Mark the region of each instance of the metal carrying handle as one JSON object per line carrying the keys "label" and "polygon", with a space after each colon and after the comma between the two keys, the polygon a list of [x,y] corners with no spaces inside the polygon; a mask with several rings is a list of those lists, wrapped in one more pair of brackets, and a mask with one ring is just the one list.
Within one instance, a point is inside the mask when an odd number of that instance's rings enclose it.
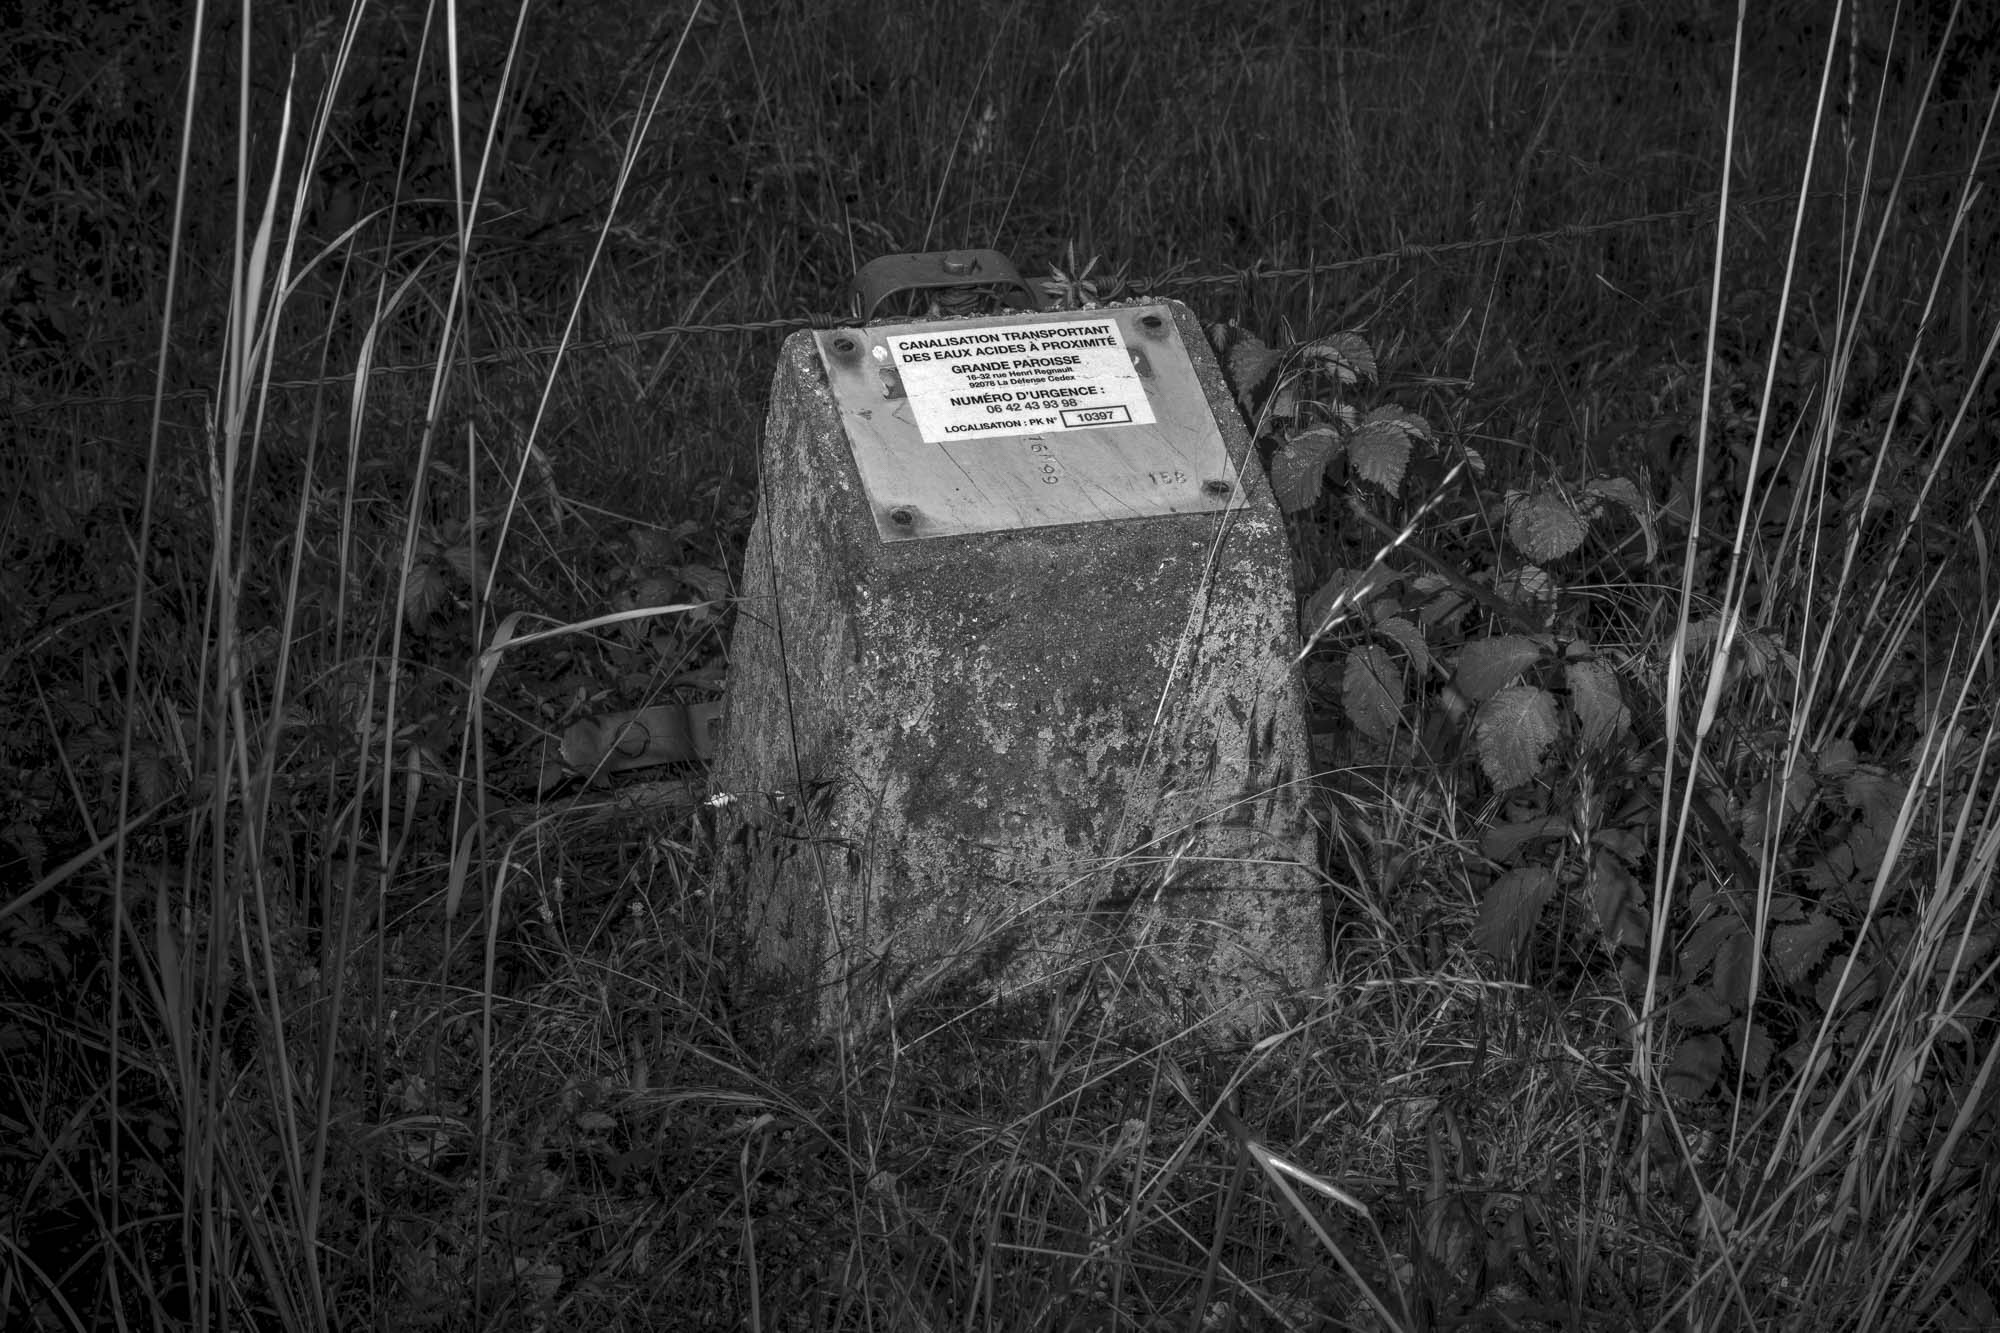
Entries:
{"label": "metal carrying handle", "polygon": [[853,315],[860,324],[871,320],[884,300],[904,291],[979,287],[992,288],[1003,302],[1018,309],[1037,311],[1044,309],[1040,293],[1020,275],[1012,261],[998,251],[982,249],[882,256],[867,263],[856,274],[849,287]]}

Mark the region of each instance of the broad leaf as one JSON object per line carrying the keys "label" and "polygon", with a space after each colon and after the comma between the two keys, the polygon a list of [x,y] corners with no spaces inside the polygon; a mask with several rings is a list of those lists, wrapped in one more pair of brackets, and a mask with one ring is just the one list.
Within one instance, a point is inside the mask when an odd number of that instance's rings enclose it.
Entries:
{"label": "broad leaf", "polygon": [[1803,988],[1810,974],[1825,957],[1829,949],[1841,936],[1842,928],[1835,919],[1824,913],[1818,913],[1803,922],[1779,925],[1771,931],[1770,959],[1773,970],[1784,983],[1794,988]]}
{"label": "broad leaf", "polygon": [[1768,1072],[1775,1047],[1765,1027],[1745,1020],[1733,1026],[1729,1034],[1729,1044],[1739,1064],[1751,1080],[1762,1080]]}
{"label": "broad leaf", "polygon": [[1530,560],[1542,563],[1568,555],[1581,545],[1587,530],[1585,523],[1567,497],[1555,489],[1544,487],[1532,493],[1510,492],[1507,498],[1506,532],[1513,545]]}
{"label": "broad leaf", "polygon": [[1274,495],[1285,512],[1295,512],[1308,507],[1320,497],[1327,465],[1339,452],[1342,442],[1340,436],[1330,428],[1318,427],[1298,433],[1285,442],[1272,457],[1269,473]]}
{"label": "broad leaf", "polygon": [[1343,677],[1343,705],[1348,717],[1359,731],[1377,741],[1387,741],[1400,720],[1403,694],[1402,678],[1382,646],[1370,644],[1349,651]]}
{"label": "broad leaf", "polygon": [[1527,563],[1509,572],[1496,583],[1495,592],[1512,604],[1526,608],[1553,602],[1560,589],[1554,577],[1539,565]]}
{"label": "broad leaf", "polygon": [[[1221,326],[1221,337],[1227,339],[1227,371],[1240,403],[1247,412],[1250,400],[1280,360],[1280,355],[1253,335],[1232,326]],[[1217,330],[1211,330],[1211,341],[1217,341]]]}
{"label": "broad leaf", "polygon": [[1769,900],[1768,917],[1771,922],[1793,924],[1803,922],[1806,917],[1806,902],[1799,895],[1788,893],[1774,893]]}
{"label": "broad leaf", "polygon": [[703,599],[720,601],[730,596],[731,584],[729,576],[720,570],[710,566],[698,564],[676,566],[674,571],[684,583]]}
{"label": "broad leaf", "polygon": [[1556,878],[1548,867],[1534,866],[1513,869],[1500,876],[1487,890],[1482,901],[1474,942],[1482,949],[1504,963],[1513,963],[1527,940],[1544,906],[1556,888]]}
{"label": "broad leaf", "polygon": [[1882,977],[1868,963],[1866,957],[1854,960],[1851,973],[1847,970],[1853,950],[1842,950],[1831,959],[1821,972],[1814,986],[1814,997],[1821,1011],[1832,1008],[1837,1002],[1853,1013],[1865,1010],[1880,994]]}
{"label": "broad leaf", "polygon": [[1611,853],[1600,849],[1593,857],[1591,869],[1591,903],[1606,945],[1614,951],[1622,946],[1642,946],[1646,941],[1648,930],[1648,913],[1643,891],[1639,883]]}
{"label": "broad leaf", "polygon": [[[1743,626],[1740,622],[1730,642],[1735,661],[1753,678],[1760,678],[1780,668],[1796,673],[1798,665],[1796,657],[1769,631]],[[1690,657],[1713,652],[1722,641],[1726,622],[1717,616],[1688,623],[1685,632],[1686,649]]]}
{"label": "broad leaf", "polygon": [[1520,635],[1504,635],[1466,643],[1461,651],[1454,682],[1459,690],[1476,703],[1485,702],[1543,656],[1543,647],[1533,640]]}
{"label": "broad leaf", "polygon": [[1858,750],[1854,743],[1847,739],[1833,739],[1823,745],[1815,757],[1816,772],[1823,778],[1840,778],[1852,773],[1858,765]]}
{"label": "broad leaf", "polygon": [[1427,630],[1448,629],[1470,609],[1471,602],[1452,582],[1439,575],[1424,574],[1411,579],[1406,585],[1409,591],[1419,598],[1418,615],[1420,622]]}
{"label": "broad leaf", "polygon": [[1626,865],[1637,865],[1644,861],[1650,846],[1639,833],[1630,828],[1618,827],[1605,827],[1597,830],[1592,839],[1595,844],[1616,854]]}
{"label": "broad leaf", "polygon": [[1743,933],[1746,928],[1740,918],[1730,913],[1723,913],[1709,918],[1696,927],[1681,946],[1678,954],[1681,967],[1689,974],[1697,973],[1705,969],[1713,962],[1725,941]]}
{"label": "broad leaf", "polygon": [[1490,860],[1503,863],[1511,861],[1525,844],[1536,839],[1562,837],[1570,833],[1571,821],[1566,815],[1548,814],[1539,818],[1492,824],[1481,836],[1480,853]]}
{"label": "broad leaf", "polygon": [[1423,630],[1401,613],[1381,618],[1376,627],[1378,632],[1401,648],[1408,657],[1420,676],[1427,675],[1431,669],[1433,658]]}
{"label": "broad leaf", "polygon": [[1673,1016],[1686,1027],[1698,1030],[1712,1030],[1722,1028],[1734,1015],[1734,1011],[1719,999],[1709,987],[1695,985],[1687,991],[1673,1007]]}
{"label": "broad leaf", "polygon": [[1630,730],[1630,713],[1622,698],[1616,675],[1607,664],[1593,659],[1570,662],[1565,670],[1571,706],[1578,719],[1584,744],[1593,748],[1608,746],[1620,739]]}
{"label": "broad leaf", "polygon": [[1345,568],[1334,571],[1327,580],[1307,601],[1301,613],[1302,630],[1308,638],[1325,633],[1330,627],[1328,617],[1337,613],[1342,618],[1353,613],[1374,590],[1365,582],[1371,571]]}
{"label": "broad leaf", "polygon": [[[1741,812],[1741,827],[1746,848],[1761,864],[1767,839],[1777,812],[1773,804],[1774,773],[1753,786]],[[1787,813],[1795,817],[1809,806],[1815,785],[1814,780],[1802,765],[1792,770],[1786,783],[1784,801]]]}
{"label": "broad leaf", "polygon": [[1842,787],[1842,795],[1848,807],[1859,812],[1864,823],[1870,830],[1885,833],[1893,829],[1904,801],[1908,784],[1869,764],[1858,768],[1848,776]]}
{"label": "broad leaf", "polygon": [[470,538],[445,549],[443,553],[445,560],[464,582],[475,589],[481,589],[483,582],[481,567],[481,554],[491,554],[479,550]]}
{"label": "broad leaf", "polygon": [[1516,685],[1502,689],[1480,707],[1475,733],[1480,763],[1495,788],[1503,791],[1532,780],[1540,770],[1544,757],[1558,735],[1555,698],[1540,687]]}
{"label": "broad leaf", "polygon": [[1715,1085],[1721,1073],[1725,1047],[1721,1038],[1711,1034],[1703,1033],[1689,1036],[1681,1041],[1663,1077],[1663,1085],[1668,1094],[1678,1099],[1693,1101],[1707,1094]]}
{"label": "broad leaf", "polygon": [[1363,380],[1373,380],[1377,374],[1377,363],[1371,348],[1362,336],[1353,332],[1341,332],[1306,343],[1299,350],[1303,359],[1334,375],[1342,385],[1351,385]]}
{"label": "broad leaf", "polygon": [[1433,443],[1435,436],[1427,417],[1394,404],[1384,404],[1370,410],[1363,421],[1363,425],[1376,425],[1394,427],[1413,439]]}
{"label": "broad leaf", "polygon": [[1404,414],[1390,414],[1379,408],[1368,415],[1348,443],[1348,454],[1355,476],[1392,494],[1400,489],[1411,457],[1413,428],[1401,418]]}
{"label": "broad leaf", "polygon": [[1617,504],[1629,512],[1638,522],[1645,538],[1648,564],[1657,559],[1658,533],[1653,519],[1652,508],[1642,496],[1636,484],[1628,478],[1613,477],[1594,479],[1585,484],[1584,489],[1588,495]]}
{"label": "broad leaf", "polygon": [[1722,622],[1713,616],[1687,622],[1683,636],[1685,651],[1690,659],[1712,651],[1720,636]]}
{"label": "broad leaf", "polygon": [[1753,975],[1756,958],[1754,937],[1747,929],[1725,938],[1717,952],[1714,967],[1713,985],[1719,997],[1740,1011],[1748,1009],[1752,997]]}
{"label": "broad leaf", "polygon": [[448,578],[442,566],[423,560],[412,565],[406,582],[405,611],[407,621],[413,629],[423,629],[444,602],[448,594]]}

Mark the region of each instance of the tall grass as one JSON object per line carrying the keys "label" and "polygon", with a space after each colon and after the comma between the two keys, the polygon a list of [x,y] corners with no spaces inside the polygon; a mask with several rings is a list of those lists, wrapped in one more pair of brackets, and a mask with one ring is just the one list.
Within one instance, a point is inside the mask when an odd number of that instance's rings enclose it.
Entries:
{"label": "tall grass", "polygon": [[[9,491],[0,527],[0,1322],[11,1328],[1430,1328],[1977,1328],[1998,1322],[1995,1035],[1993,425],[1992,19],[1958,6],[1774,5],[1740,15],[1635,4],[1417,4],[863,6],[813,5],[22,9],[14,41],[34,119],[5,145],[18,171],[4,258]],[[773,335],[647,331],[833,310],[856,262],[889,250],[992,244],[1042,264],[1091,256],[1274,343],[1355,327],[1377,346],[1384,398],[1420,410],[1491,469],[1428,542],[1470,585],[1502,587],[1507,491],[1644,471],[1670,541],[1658,560],[1602,545],[1561,564],[1561,637],[1615,650],[1639,741],[1625,758],[1564,749],[1532,791],[1493,792],[1456,734],[1441,681],[1413,695],[1409,731],[1440,746],[1376,749],[1322,701],[1333,954],[1327,983],[1249,1047],[1119,1030],[1081,992],[1000,1006],[942,995],[874,1041],[829,1054],[744,997],[697,772],[611,785],[562,770],[559,737],[579,717],[718,694],[729,581],[748,524]],[[1509,960],[1474,948],[1504,826],[1524,806],[1573,814],[1555,897]],[[1581,864],[1604,831],[1638,829],[1646,852],[1623,934]],[[1354,563],[1333,497],[1294,528],[1302,584]],[[1195,278],[1395,255],[1279,280]]]}

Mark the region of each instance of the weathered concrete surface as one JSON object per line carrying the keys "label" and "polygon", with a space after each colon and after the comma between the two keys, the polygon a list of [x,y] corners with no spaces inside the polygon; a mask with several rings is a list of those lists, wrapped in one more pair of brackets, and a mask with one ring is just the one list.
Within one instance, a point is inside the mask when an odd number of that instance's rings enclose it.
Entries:
{"label": "weathered concrete surface", "polygon": [[1216,1015],[1247,1028],[1263,1000],[1312,981],[1325,953],[1314,831],[1304,812],[1308,761],[1286,540],[1267,485],[1195,320],[1172,308],[1245,487],[1247,504],[1229,515],[1197,514],[892,543],[879,540],[810,334],[794,334],[781,352],[764,443],[762,501],[747,553],[715,783],[728,839],[724,873],[742,903],[755,972],[817,994],[817,1021],[867,1025],[935,988],[973,985],[1009,993],[1046,984],[1120,979],[1120,1011],[1164,1027]]}

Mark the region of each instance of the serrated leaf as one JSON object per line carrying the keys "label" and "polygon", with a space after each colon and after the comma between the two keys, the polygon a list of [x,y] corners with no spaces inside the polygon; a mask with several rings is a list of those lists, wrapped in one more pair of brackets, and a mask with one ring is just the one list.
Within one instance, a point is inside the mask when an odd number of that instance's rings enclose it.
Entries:
{"label": "serrated leaf", "polygon": [[1715,1085],[1721,1074],[1725,1048],[1721,1037],[1703,1033],[1683,1038],[1663,1075],[1663,1086],[1669,1095],[1681,1100],[1694,1101],[1707,1094]]}
{"label": "serrated leaf", "polygon": [[1483,703],[1543,657],[1543,648],[1533,640],[1519,635],[1503,635],[1466,643],[1461,651],[1454,681],[1458,689],[1473,701]]}
{"label": "serrated leaf", "polygon": [[1618,856],[1622,862],[1630,866],[1638,865],[1645,859],[1649,845],[1639,833],[1630,828],[1606,827],[1597,830],[1592,840],[1598,846],[1609,850]]}
{"label": "serrated leaf", "polygon": [[1858,763],[1858,750],[1854,743],[1847,739],[1834,739],[1822,746],[1815,758],[1815,767],[1821,778],[1837,778],[1846,776],[1854,771]]}
{"label": "serrated leaf", "polygon": [[1517,606],[1532,607],[1537,604],[1552,602],[1560,590],[1559,585],[1553,576],[1539,565],[1523,564],[1503,577],[1494,590],[1507,601]]}
{"label": "serrated leaf", "polygon": [[172,773],[168,766],[165,754],[157,747],[135,738],[127,771],[131,776],[140,800],[149,805],[156,804],[164,800],[172,791]]}
{"label": "serrated leaf", "polygon": [[1697,1030],[1710,1030],[1719,1029],[1726,1025],[1734,1015],[1734,1011],[1719,999],[1709,987],[1696,986],[1688,989],[1674,1007],[1674,1017],[1685,1026]]}
{"label": "serrated leaf", "polygon": [[1249,400],[1264,382],[1281,359],[1279,354],[1253,335],[1239,330],[1238,335],[1228,351],[1227,362],[1229,378],[1236,391],[1239,401],[1247,406]]}
{"label": "serrated leaf", "polygon": [[1500,690],[1481,706],[1474,730],[1481,766],[1496,789],[1505,790],[1532,780],[1540,770],[1544,757],[1558,735],[1555,698],[1540,687],[1517,685]]}
{"label": "serrated leaf", "polygon": [[1795,894],[1783,893],[1776,893],[1769,899],[1768,918],[1772,922],[1793,923],[1804,921],[1806,913],[1805,901]]}
{"label": "serrated leaf", "polygon": [[1471,608],[1472,602],[1453,585],[1439,577],[1421,576],[1405,585],[1417,598],[1417,614],[1419,622],[1427,631],[1448,630]]}
{"label": "serrated leaf", "polygon": [[1535,839],[1567,836],[1572,823],[1566,815],[1550,814],[1539,818],[1491,825],[1481,837],[1480,852],[1489,860],[1504,863],[1513,859],[1525,844]]}
{"label": "serrated leaf", "polygon": [[1373,380],[1377,374],[1377,363],[1372,350],[1362,335],[1347,331],[1312,340],[1299,349],[1303,359],[1334,375],[1344,385],[1351,385],[1363,380]]}
{"label": "serrated leaf", "polygon": [[1500,876],[1487,890],[1482,901],[1474,938],[1476,945],[1503,963],[1513,962],[1526,942],[1544,906],[1556,888],[1556,878],[1548,867],[1533,866],[1513,869]]}
{"label": "serrated leaf", "polygon": [[[1841,950],[1833,957],[1820,973],[1814,987],[1815,1000],[1822,1011],[1830,1009],[1837,1002],[1851,1011],[1864,1009],[1877,998],[1881,991],[1880,976],[1863,961],[1854,962],[1852,973],[1848,974],[1848,961],[1852,956],[1853,950]],[[1846,983],[1845,990],[1840,989],[1844,979]]]}
{"label": "serrated leaf", "polygon": [[1342,447],[1341,436],[1331,428],[1317,427],[1292,435],[1272,457],[1269,472],[1273,493],[1285,512],[1295,512],[1308,507],[1318,499],[1323,486],[1325,469]]}
{"label": "serrated leaf", "polygon": [[1774,1045],[1765,1027],[1745,1020],[1732,1027],[1729,1034],[1732,1051],[1739,1065],[1751,1080],[1762,1080],[1767,1074],[1774,1051]]}
{"label": "serrated leaf", "polygon": [[1762,629],[1740,629],[1735,640],[1734,650],[1744,669],[1753,678],[1761,678],[1781,668],[1796,673],[1798,666],[1797,659],[1774,634]]}
{"label": "serrated leaf", "polygon": [[1630,712],[1623,700],[1615,672],[1605,663],[1593,659],[1569,662],[1565,670],[1571,706],[1579,721],[1583,744],[1593,748],[1609,746],[1628,733],[1630,725]]}
{"label": "serrated leaf", "polygon": [[1863,822],[1871,831],[1886,834],[1893,829],[1904,800],[1907,784],[1873,767],[1861,767],[1849,776],[1841,789],[1847,807],[1860,813]]}
{"label": "serrated leaf", "polygon": [[1637,947],[1645,943],[1648,932],[1648,913],[1643,891],[1639,883],[1611,853],[1600,849],[1593,857],[1591,867],[1591,905],[1597,916],[1600,931],[1608,947],[1615,950],[1624,945]]}
{"label": "serrated leaf", "polygon": [[1428,675],[1432,667],[1433,659],[1425,634],[1419,626],[1400,613],[1382,618],[1377,625],[1377,630],[1403,650],[1420,676]]}
{"label": "serrated leaf", "polygon": [[1351,613],[1372,591],[1367,582],[1369,571],[1357,569],[1340,569],[1333,572],[1326,581],[1307,601],[1301,613],[1301,620],[1305,636],[1309,638],[1324,633],[1331,627],[1329,617],[1337,615],[1342,618]]}
{"label": "serrated leaf", "polygon": [[410,569],[405,592],[405,613],[407,621],[413,629],[422,629],[428,624],[448,595],[448,578],[443,568],[426,560],[414,564]]}
{"label": "serrated leaf", "polygon": [[1543,488],[1531,493],[1510,492],[1507,498],[1506,532],[1514,547],[1532,561],[1545,562],[1570,554],[1582,544],[1587,531],[1586,525],[1568,498],[1553,488]]}
{"label": "serrated leaf", "polygon": [[466,584],[476,589],[480,588],[482,581],[480,556],[470,539],[448,547],[443,553],[445,560]]}
{"label": "serrated leaf", "polygon": [[1754,936],[1745,930],[1725,938],[1717,951],[1714,966],[1713,985],[1719,997],[1740,1011],[1748,1009],[1751,1000],[1756,957]]}
{"label": "serrated leaf", "polygon": [[[1860,893],[1859,902],[1865,902],[1873,891],[1873,884],[1891,849],[1892,829],[1879,827],[1865,818],[1848,828],[1841,845],[1849,850],[1856,867],[1857,877],[1869,883],[1852,886]],[[1898,891],[1903,886],[1898,882]]]}
{"label": "serrated leaf", "polygon": [[617,1121],[613,1116],[603,1111],[585,1110],[577,1113],[573,1120],[577,1127],[587,1132],[604,1132],[616,1127]]}
{"label": "serrated leaf", "polygon": [[1975,931],[1962,937],[1958,947],[1939,953],[1933,966],[1934,975],[1942,985],[1953,974],[1966,975],[1983,964],[1997,942],[1995,933],[1991,929]]}
{"label": "serrated leaf", "polygon": [[1803,922],[1779,925],[1771,931],[1770,959],[1773,970],[1784,983],[1796,989],[1803,988],[1812,972],[1825,957],[1832,945],[1841,937],[1842,928],[1835,919],[1824,913],[1818,913]]}
{"label": "serrated leaf", "polygon": [[[1772,804],[1774,775],[1755,784],[1742,808],[1740,820],[1745,848],[1761,862],[1765,842],[1771,830],[1773,818],[1777,813]],[[1784,802],[1790,814],[1797,815],[1809,806],[1815,781],[1802,765],[1794,768],[1785,784]]]}
{"label": "serrated leaf", "polygon": [[1394,404],[1384,404],[1370,410],[1364,422],[1395,426],[1414,439],[1430,443],[1435,441],[1435,433],[1427,418],[1421,414]]}
{"label": "serrated leaf", "polygon": [[1636,484],[1628,477],[1595,478],[1584,485],[1586,494],[1614,503],[1625,509],[1638,522],[1646,543],[1648,564],[1657,558],[1658,536],[1651,506],[1641,494]]}
{"label": "serrated leaf", "polygon": [[1395,668],[1386,651],[1378,645],[1370,644],[1349,651],[1343,676],[1342,699],[1346,714],[1359,731],[1377,741],[1386,741],[1400,720],[1403,691],[1401,674]]}
{"label": "serrated leaf", "polygon": [[[42,957],[29,949],[0,946],[0,977],[14,983],[40,983],[48,976],[48,969]],[[0,1036],[9,1035],[1,1032]]]}
{"label": "serrated leaf", "polygon": [[1372,412],[1355,432],[1347,446],[1350,465],[1357,477],[1390,493],[1399,491],[1406,473],[1412,450],[1410,427],[1400,421],[1381,417]]}
{"label": "serrated leaf", "polygon": [[1711,917],[1698,925],[1679,949],[1680,966],[1690,974],[1705,970],[1713,961],[1725,940],[1743,933],[1745,928],[1739,917],[1725,914]]}
{"label": "serrated leaf", "polygon": [[698,564],[676,566],[674,573],[703,600],[725,600],[729,595],[731,585],[729,575],[714,567]]}

